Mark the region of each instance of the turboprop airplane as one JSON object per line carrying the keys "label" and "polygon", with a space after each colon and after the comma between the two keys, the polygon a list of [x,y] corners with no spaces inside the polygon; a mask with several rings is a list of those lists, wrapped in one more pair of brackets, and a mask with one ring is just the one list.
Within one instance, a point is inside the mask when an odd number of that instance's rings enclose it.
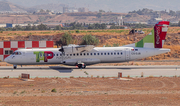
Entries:
{"label": "turboprop airplane", "polygon": [[169,22],[167,21],[161,21],[156,24],[150,34],[146,36],[140,41],[136,43],[123,46],[119,47],[95,47],[92,45],[73,45],[63,46],[60,48],[37,49],[21,49],[17,50],[11,55],[5,59],[5,62],[12,64],[13,64],[14,69],[16,69],[18,64],[19,65],[25,65],[54,64],[61,64],[73,66],[78,66],[78,68],[86,68],[87,65],[89,65],[101,63],[117,63],[130,61],[144,58],[165,53],[170,51],[170,49],[166,49],[162,48],[164,43],[169,24]]}

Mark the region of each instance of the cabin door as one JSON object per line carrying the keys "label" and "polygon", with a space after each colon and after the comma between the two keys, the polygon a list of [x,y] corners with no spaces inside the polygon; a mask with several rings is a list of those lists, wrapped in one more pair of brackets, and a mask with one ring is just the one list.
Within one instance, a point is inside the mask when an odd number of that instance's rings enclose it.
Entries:
{"label": "cabin door", "polygon": [[130,49],[129,48],[125,48],[125,59],[126,61],[130,60]]}

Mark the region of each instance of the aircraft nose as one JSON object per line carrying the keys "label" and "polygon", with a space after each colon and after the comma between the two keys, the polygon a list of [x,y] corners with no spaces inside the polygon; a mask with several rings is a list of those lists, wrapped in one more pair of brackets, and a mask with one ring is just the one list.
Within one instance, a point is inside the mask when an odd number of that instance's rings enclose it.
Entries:
{"label": "aircraft nose", "polygon": [[4,59],[5,62],[9,62],[9,59],[7,58]]}

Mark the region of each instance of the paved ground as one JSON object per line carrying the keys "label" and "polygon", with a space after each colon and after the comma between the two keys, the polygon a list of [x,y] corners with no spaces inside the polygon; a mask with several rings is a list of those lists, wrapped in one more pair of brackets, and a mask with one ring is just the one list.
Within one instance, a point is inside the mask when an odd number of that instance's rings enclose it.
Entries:
{"label": "paved ground", "polygon": [[129,76],[132,77],[139,77],[143,74],[144,77],[155,76],[169,76],[167,77],[174,76],[180,76],[180,66],[89,66],[85,69],[79,69],[75,67],[71,67],[67,66],[68,67],[56,66],[32,66],[18,67],[18,69],[12,69],[12,66],[0,66],[0,77],[6,77],[4,76],[14,77],[18,77],[22,74],[20,73],[25,73],[30,74],[31,78],[37,77],[41,78],[46,77],[72,77],[70,76],[77,77],[85,77],[90,76],[88,77],[94,76],[94,77],[98,76],[103,77],[101,76],[108,77],[116,77],[118,76],[118,72],[122,72],[124,78],[125,77]]}

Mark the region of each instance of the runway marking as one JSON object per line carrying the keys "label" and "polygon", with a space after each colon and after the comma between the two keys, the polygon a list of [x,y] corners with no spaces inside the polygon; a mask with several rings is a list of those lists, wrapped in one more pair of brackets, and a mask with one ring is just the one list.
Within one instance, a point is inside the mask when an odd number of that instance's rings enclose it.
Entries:
{"label": "runway marking", "polygon": [[171,89],[178,87],[177,86],[177,84],[175,82],[171,81],[170,81],[166,79],[166,81],[169,81],[170,83],[174,83],[173,84],[172,88],[168,88]]}
{"label": "runway marking", "polygon": [[166,85],[163,81],[159,80],[156,80],[162,83],[162,86],[155,89],[161,89],[166,87]]}

